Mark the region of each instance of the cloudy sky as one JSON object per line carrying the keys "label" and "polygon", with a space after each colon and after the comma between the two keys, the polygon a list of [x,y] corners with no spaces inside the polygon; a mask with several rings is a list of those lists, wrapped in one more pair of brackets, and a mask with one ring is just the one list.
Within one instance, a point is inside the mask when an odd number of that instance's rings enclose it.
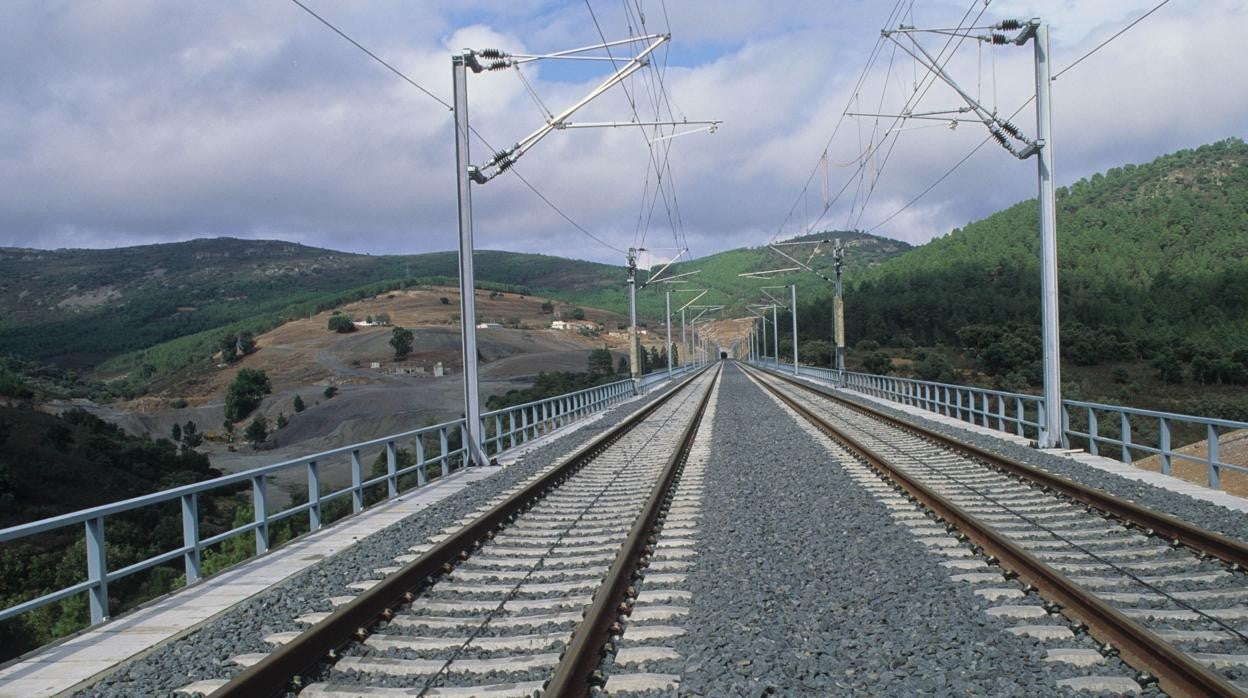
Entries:
{"label": "cloudy sky", "polygon": [[[510,173],[474,189],[477,246],[622,263],[621,248],[687,246],[694,257],[822,227],[864,229],[917,244],[1035,193],[1035,168],[989,143],[916,203],[900,210],[984,139],[983,124],[845,117],[842,113],[938,112],[965,104],[881,34],[885,26],[958,27],[969,12],[982,26],[1005,18],[1043,16],[1051,23],[1054,68],[1059,71],[1157,4],[1158,0],[666,0],[537,0],[301,1],[439,98],[450,101],[450,54],[466,47],[541,54],[595,43],[647,32],[672,34],[647,69],[576,114],[572,122],[647,120],[658,118],[723,120],[718,131],[649,142],[656,134],[636,127],[555,131],[523,157],[515,168],[575,226]],[[356,252],[407,253],[452,249],[457,239],[452,115],[444,106],[390,72],[288,0],[227,0],[197,3],[139,0],[8,0],[0,4],[0,66],[0,246],[106,247],[222,236],[281,239]],[[1239,47],[1248,9],[1241,0],[1175,0],[1053,82],[1055,158],[1060,183],[1248,131],[1248,76]],[[469,77],[470,117],[481,138],[498,147],[514,142],[586,93],[612,69],[607,62],[543,62]],[[949,59],[945,72],[988,108],[1010,115],[1035,92],[1031,48],[963,42]],[[947,37],[927,34],[917,40],[936,56]],[[1034,110],[1027,106],[1014,121],[1033,136]],[[481,163],[490,151],[475,139],[472,160]],[[656,161],[666,186],[655,197]]]}

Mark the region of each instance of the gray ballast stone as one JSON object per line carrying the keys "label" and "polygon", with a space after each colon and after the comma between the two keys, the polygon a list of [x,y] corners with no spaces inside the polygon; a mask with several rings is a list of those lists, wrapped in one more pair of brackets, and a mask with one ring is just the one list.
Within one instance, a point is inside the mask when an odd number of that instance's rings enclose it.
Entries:
{"label": "gray ballast stone", "polygon": [[1149,508],[1164,512],[1209,530],[1219,532],[1244,541],[1248,541],[1248,516],[1215,504],[1097,469],[1070,459],[1049,454],[1001,439],[972,432],[965,429],[928,420],[863,398],[851,392],[841,391],[840,395],[851,401],[987,450],[1097,488]]}
{"label": "gray ballast stone", "polygon": [[[783,692],[997,691],[998,673],[1015,675],[1020,690],[1044,673],[1038,662],[1002,673],[997,666],[978,675],[962,665],[984,664],[991,650],[980,645],[992,623],[982,612],[983,603],[963,593],[951,607],[948,598],[955,587],[938,557],[929,555],[902,527],[894,526],[885,508],[830,461],[828,452],[734,370],[726,375],[708,479],[707,504],[702,524],[705,551],[690,573],[695,592],[686,650],[689,660],[682,688],[703,695],[738,695],[774,685]],[[967,644],[930,613],[944,609],[973,641]],[[1019,642],[1016,657],[1028,658],[1030,644]]]}
{"label": "gray ballast stone", "polygon": [[987,601],[973,595],[971,586],[951,580],[945,557],[932,553],[889,515],[888,510],[832,460],[830,453],[737,370],[730,366],[724,372],[702,517],[700,552],[687,578],[693,597],[684,635],[674,645],[686,659],[670,671],[681,675],[681,694],[705,696],[806,695],[983,695],[1048,696],[1060,693],[1055,680],[1078,675],[1045,662],[1046,648],[1039,641],[1010,634],[1004,629],[1017,622],[986,615]]}
{"label": "gray ballast stone", "polygon": [[158,647],[77,695],[128,698],[132,696],[172,696],[176,690],[195,681],[230,677],[242,670],[230,658],[244,654],[271,651],[262,638],[280,632],[305,629],[295,618],[334,609],[328,598],[353,593],[348,587],[351,583],[378,578],[373,569],[393,566],[395,558],[448,527],[452,526],[517,484],[624,419],[629,414],[660,396],[658,392],[610,409],[601,419],[525,455],[520,462],[423,510],[245,602],[183,638]]}

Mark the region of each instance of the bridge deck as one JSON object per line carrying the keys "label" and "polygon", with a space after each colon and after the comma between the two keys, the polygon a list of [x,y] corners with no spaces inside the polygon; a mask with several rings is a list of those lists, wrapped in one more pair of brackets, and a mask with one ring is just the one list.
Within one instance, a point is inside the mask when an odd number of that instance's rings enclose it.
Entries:
{"label": "bridge deck", "polygon": [[[235,605],[330,556],[343,551],[360,540],[434,504],[501,470],[487,466],[457,473],[388,502],[233,568],[58,644],[43,649],[0,670],[0,696],[35,696],[56,694],[94,680],[129,659],[142,654],[172,638],[188,634],[199,625],[229,610]],[[1065,457],[1082,464],[1240,512],[1248,512],[1248,499],[1079,451],[1051,450],[1050,454]],[[853,393],[856,397],[946,425],[1026,446],[1025,439],[913,407]],[[531,449],[557,439],[597,420],[595,415],[505,455],[508,461]]]}

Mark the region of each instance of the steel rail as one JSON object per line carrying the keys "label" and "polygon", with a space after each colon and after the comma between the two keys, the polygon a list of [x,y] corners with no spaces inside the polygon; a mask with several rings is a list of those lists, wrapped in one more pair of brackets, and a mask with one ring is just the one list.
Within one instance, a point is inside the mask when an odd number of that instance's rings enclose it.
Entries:
{"label": "steel rail", "polygon": [[627,600],[631,580],[640,563],[654,552],[655,535],[659,532],[656,523],[665,506],[671,502],[672,489],[686,461],[722,367],[722,363],[702,398],[694,415],[685,428],[678,446],[669,459],[611,566],[607,575],[595,594],[583,620],[577,627],[544,692],[543,697],[571,698],[589,695],[591,678],[603,659],[602,651],[611,636],[621,632],[618,622],[632,607]]}
{"label": "steel rail", "polygon": [[772,376],[833,401],[859,413],[885,422],[892,426],[912,433],[967,456],[981,460],[994,467],[1085,504],[1159,536],[1187,546],[1248,571],[1248,544],[1219,533],[1209,531],[1167,514],[1151,510],[1098,489],[1040,469],[969,443],[964,442],[920,425],[911,423],[848,400],[822,387],[796,380],[789,376],[759,368]]}
{"label": "steel rail", "polygon": [[[1156,677],[1162,689],[1174,696],[1245,696],[1234,685],[1119,611],[1001,534],[898,468],[894,468],[885,458],[765,381],[758,380],[765,389],[817,428],[841,443],[939,517],[951,524],[988,554],[995,556],[1002,567],[1013,572],[1047,598],[1057,603],[1064,615],[1085,625],[1092,636],[1115,647],[1127,663]],[[803,388],[810,387],[798,382],[785,381]],[[767,377],[784,378],[767,371]],[[821,390],[810,390],[821,395]]]}
{"label": "steel rail", "polygon": [[706,371],[701,369],[622,422],[578,449],[561,465],[508,498],[350,602],[338,608],[327,617],[246,669],[211,694],[214,698],[251,698],[283,695],[299,688],[300,677],[347,644],[365,639],[377,622],[391,619],[397,608],[411,602],[417,593],[433,585],[439,577],[451,573],[457,563],[465,560],[488,539],[648,417]]}

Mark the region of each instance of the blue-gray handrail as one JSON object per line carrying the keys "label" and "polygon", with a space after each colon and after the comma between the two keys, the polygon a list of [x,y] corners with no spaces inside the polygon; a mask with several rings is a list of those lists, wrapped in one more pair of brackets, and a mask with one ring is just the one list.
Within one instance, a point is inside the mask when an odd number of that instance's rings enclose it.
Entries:
{"label": "blue-gray handrail", "polygon": [[[1222,461],[1219,436],[1230,431],[1248,429],[1248,422],[1198,416],[1076,400],[1062,400],[1062,447],[1069,448],[1074,437],[1085,442],[1091,455],[1102,455],[1102,446],[1118,446],[1117,459],[1131,464],[1139,453],[1158,454],[1161,473],[1171,475],[1174,459],[1204,464],[1209,487],[1220,490],[1222,469],[1248,473],[1248,467]],[[798,375],[821,379],[852,390],[902,404],[914,406],[982,426],[1028,438],[1035,437],[1044,422],[1044,403],[1040,396],[961,385],[805,366],[799,366]],[[1171,441],[1176,424],[1202,431],[1207,445],[1205,456],[1181,452]],[[1137,438],[1141,423],[1156,424],[1156,444],[1143,443]],[[792,372],[792,365],[766,360],[751,362],[784,372]],[[1071,427],[1071,414],[1082,416],[1087,424],[1086,431]],[[1116,426],[1117,436],[1101,432],[1103,417]]]}
{"label": "blue-gray handrail", "polygon": [[[200,579],[201,559],[204,549],[239,535],[254,532],[256,556],[270,550],[269,528],[277,522],[307,511],[310,532],[322,528],[322,508],[326,502],[350,495],[354,514],[365,508],[365,491],[385,483],[386,499],[397,496],[403,488],[400,479],[414,472],[418,489],[426,484],[426,468],[440,464],[441,478],[466,461],[466,448],[449,449],[450,435],[458,429],[461,445],[464,441],[465,421],[460,419],[370,440],[158,492],[3,529],[0,529],[0,544],[79,524],[85,527],[87,580],[0,610],[1,621],[83,592],[88,594],[92,625],[108,618],[108,585],[118,579],[181,558],[189,586]],[[486,453],[493,456],[533,440],[638,394],[640,387],[630,380],[623,380],[485,413],[481,417]],[[107,569],[105,524],[108,517],[176,500],[180,502],[184,545],[116,570]],[[210,537],[200,536],[199,495],[208,491],[242,486],[250,484],[254,520]],[[266,477],[300,467],[305,471],[308,501],[270,513]],[[344,458],[350,470],[351,484],[326,493],[321,491],[327,464]],[[365,480],[363,452],[377,449],[379,460],[384,453],[386,473]],[[400,447],[411,442],[415,463],[405,467],[398,467]],[[437,435],[437,454],[426,454],[425,438]]]}

